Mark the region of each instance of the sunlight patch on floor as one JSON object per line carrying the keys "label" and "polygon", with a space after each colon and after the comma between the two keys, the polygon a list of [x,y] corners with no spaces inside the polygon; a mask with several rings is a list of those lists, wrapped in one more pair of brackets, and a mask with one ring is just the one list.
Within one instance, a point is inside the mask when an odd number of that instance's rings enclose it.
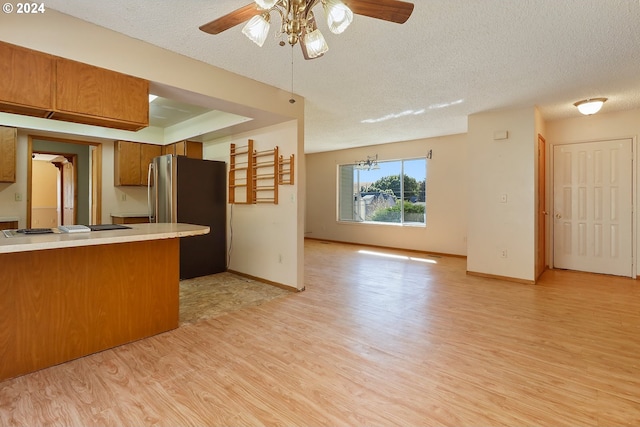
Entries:
{"label": "sunlight patch on floor", "polygon": [[415,257],[411,257],[407,256],[391,254],[380,252],[365,250],[359,250],[358,253],[369,255],[379,256],[384,257],[398,259],[408,260],[428,263],[437,264],[437,261],[431,259]]}

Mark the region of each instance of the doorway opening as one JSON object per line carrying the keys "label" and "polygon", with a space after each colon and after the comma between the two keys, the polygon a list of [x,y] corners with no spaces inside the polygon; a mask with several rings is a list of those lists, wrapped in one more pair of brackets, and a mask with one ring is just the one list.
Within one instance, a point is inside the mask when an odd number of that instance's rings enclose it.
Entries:
{"label": "doorway opening", "polygon": [[31,225],[35,228],[50,228],[62,225],[76,224],[77,220],[76,206],[78,202],[76,166],[78,162],[78,156],[74,155],[58,153],[47,153],[39,151],[32,153],[31,162],[32,189],[30,197],[31,203]]}
{"label": "doorway opening", "polygon": [[28,140],[27,191],[27,228],[51,228],[62,225],[85,224],[101,224],[101,145],[97,143],[61,139],[49,137],[29,136]]}

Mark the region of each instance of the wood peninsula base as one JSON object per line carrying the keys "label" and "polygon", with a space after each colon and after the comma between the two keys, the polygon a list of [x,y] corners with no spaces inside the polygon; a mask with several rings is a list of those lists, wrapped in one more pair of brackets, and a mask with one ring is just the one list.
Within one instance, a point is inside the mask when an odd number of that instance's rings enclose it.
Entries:
{"label": "wood peninsula base", "polygon": [[177,328],[179,321],[179,238],[151,240],[5,253],[0,253],[0,359],[0,381],[28,373],[133,341]]}

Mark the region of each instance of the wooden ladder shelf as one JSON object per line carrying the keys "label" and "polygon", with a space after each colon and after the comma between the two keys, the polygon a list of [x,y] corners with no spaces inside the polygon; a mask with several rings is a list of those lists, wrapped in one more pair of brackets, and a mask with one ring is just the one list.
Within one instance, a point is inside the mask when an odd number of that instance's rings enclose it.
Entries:
{"label": "wooden ladder shelf", "polygon": [[248,140],[247,146],[238,147],[234,144],[230,144],[230,155],[229,184],[229,204],[252,204],[253,186],[254,181],[253,140]]}
{"label": "wooden ladder shelf", "polygon": [[294,185],[294,154],[286,158],[279,154],[279,147],[261,151],[254,150],[254,141],[250,139],[246,146],[236,146],[236,144],[230,144],[229,192],[228,199],[230,204],[252,204],[265,203],[278,204],[278,185]]}
{"label": "wooden ladder shelf", "polygon": [[278,204],[278,184],[276,170],[278,163],[278,146],[273,149],[261,151],[254,151],[253,157],[254,161],[253,174],[253,203],[267,203]]}
{"label": "wooden ladder shelf", "polygon": [[292,153],[289,158],[285,159],[282,155],[279,156],[278,167],[278,185],[294,185],[294,156]]}

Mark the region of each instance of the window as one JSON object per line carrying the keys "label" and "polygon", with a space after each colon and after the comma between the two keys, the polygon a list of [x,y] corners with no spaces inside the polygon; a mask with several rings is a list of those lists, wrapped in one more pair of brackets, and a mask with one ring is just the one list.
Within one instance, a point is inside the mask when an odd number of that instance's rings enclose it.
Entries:
{"label": "window", "polygon": [[386,223],[406,225],[426,225],[426,158],[414,159],[378,162],[378,168],[362,169],[353,164],[347,165],[339,165],[338,178],[338,217],[339,221]]}

